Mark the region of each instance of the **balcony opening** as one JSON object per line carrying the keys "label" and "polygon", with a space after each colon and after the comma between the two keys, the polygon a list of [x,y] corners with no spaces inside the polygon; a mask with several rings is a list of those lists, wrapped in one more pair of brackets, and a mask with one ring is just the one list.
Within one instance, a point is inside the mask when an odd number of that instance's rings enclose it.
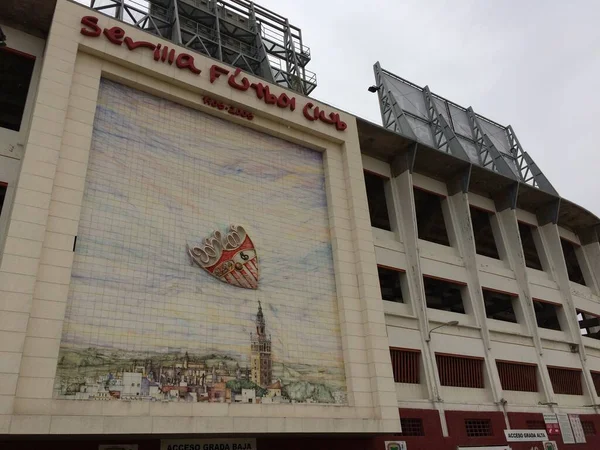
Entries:
{"label": "balcony opening", "polygon": [[497,259],[500,259],[492,228],[491,219],[493,214],[487,211],[471,206],[470,211],[476,249],[477,254]]}
{"label": "balcony opening", "polygon": [[551,303],[537,300],[533,300],[533,304],[537,323],[538,327],[560,331],[561,329],[558,314],[558,309],[561,306]]}
{"label": "balcony opening", "polygon": [[371,223],[372,227],[380,228],[386,230],[391,231],[391,225],[388,210],[385,192],[385,186],[386,178],[380,176],[366,171],[364,173],[369,211]]}
{"label": "balcony opening", "polygon": [[15,131],[20,131],[28,93],[35,62],[35,57],[10,49],[6,48],[0,48],[0,127]]}
{"label": "balcony opening", "polygon": [[7,188],[8,187],[6,183],[0,182],[0,213],[1,215],[6,196]]}
{"label": "balcony opening", "polygon": [[582,336],[595,339],[600,339],[600,316],[580,310],[577,310],[577,314],[578,322],[580,330]]}
{"label": "balcony opening", "polygon": [[436,360],[441,386],[449,386],[471,388],[484,388],[483,359],[479,358],[466,357],[450,355],[436,354]]}
{"label": "balcony opening", "polygon": [[555,394],[576,395],[583,395],[583,390],[581,377],[582,371],[579,369],[552,367],[548,367],[548,370],[552,385]]}
{"label": "balcony opening", "polygon": [[492,424],[490,419],[465,419],[465,425],[466,433],[468,437],[480,437],[493,436]]}
{"label": "balcony opening", "polygon": [[448,246],[450,245],[443,214],[442,203],[444,197],[418,188],[413,188],[418,232],[418,238],[439,244]]}
{"label": "balcony opening", "polygon": [[441,310],[463,314],[465,314],[465,310],[462,297],[462,291],[465,287],[465,285],[426,276],[423,278],[426,298],[426,303],[428,308]]}
{"label": "balcony opening", "polygon": [[416,350],[390,348],[390,353],[394,378],[395,383],[399,383],[420,384],[420,351]]}
{"label": "balcony opening", "polygon": [[401,417],[400,419],[402,432],[398,435],[403,436],[425,436],[423,424],[423,418],[407,418]]}
{"label": "balcony opening", "polygon": [[402,284],[402,278],[405,272],[381,266],[378,266],[378,273],[382,299],[388,301],[399,303],[403,303]]}
{"label": "balcony opening", "polygon": [[592,380],[594,384],[595,390],[597,395],[600,396],[600,372],[595,371],[591,371]]}
{"label": "balcony opening", "polygon": [[534,365],[502,361],[496,361],[502,388],[505,390],[527,392],[538,392],[537,379],[537,367]]}
{"label": "balcony opening", "polygon": [[577,257],[576,250],[580,247],[567,240],[561,238],[561,244],[566,265],[569,279],[571,281],[579,284],[586,285],[585,280]]}
{"label": "balcony opening", "polygon": [[530,268],[536,269],[541,271],[543,269],[536,246],[533,234],[533,230],[535,227],[525,223],[519,222],[518,224],[521,241],[523,248],[524,255],[526,266]]}
{"label": "balcony opening", "polygon": [[517,298],[516,296],[487,289],[482,289],[487,318],[492,319],[514,323],[517,323],[516,315],[513,306],[513,301]]}

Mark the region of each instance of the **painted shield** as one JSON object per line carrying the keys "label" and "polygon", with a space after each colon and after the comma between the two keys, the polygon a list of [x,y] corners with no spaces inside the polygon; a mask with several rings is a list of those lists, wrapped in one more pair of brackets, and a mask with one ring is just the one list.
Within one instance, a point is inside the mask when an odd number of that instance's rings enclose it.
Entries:
{"label": "painted shield", "polygon": [[206,238],[202,244],[187,248],[188,253],[193,261],[210,274],[220,280],[231,285],[248,289],[258,289],[259,269],[257,254],[253,243],[244,228],[238,225],[231,225],[228,231],[224,235],[219,231],[214,231],[210,237]]}

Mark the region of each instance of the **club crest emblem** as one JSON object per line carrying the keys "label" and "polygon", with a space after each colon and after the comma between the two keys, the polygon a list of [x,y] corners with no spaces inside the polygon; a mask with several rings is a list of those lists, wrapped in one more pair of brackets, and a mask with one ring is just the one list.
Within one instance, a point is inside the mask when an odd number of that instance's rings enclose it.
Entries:
{"label": "club crest emblem", "polygon": [[257,254],[253,243],[244,228],[238,225],[231,225],[228,231],[224,234],[217,230],[212,233],[202,244],[191,247],[187,244],[187,251],[193,262],[210,274],[221,281],[237,287],[249,289],[258,289],[259,269]]}

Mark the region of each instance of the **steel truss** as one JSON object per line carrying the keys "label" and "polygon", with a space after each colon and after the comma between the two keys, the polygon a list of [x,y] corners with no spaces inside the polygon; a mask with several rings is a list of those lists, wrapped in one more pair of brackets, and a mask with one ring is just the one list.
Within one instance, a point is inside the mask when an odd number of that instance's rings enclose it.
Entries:
{"label": "steel truss", "polygon": [[180,45],[221,61],[305,95],[310,94],[316,87],[316,75],[305,68],[311,58],[309,48],[303,45],[301,30],[290,24],[286,18],[246,0],[79,0],[93,9]]}
{"label": "steel truss", "polygon": [[443,116],[439,112],[428,86],[424,86],[423,93],[429,119],[429,123],[433,137],[433,140],[437,148],[460,158],[466,161],[469,161],[468,155],[459,141],[454,131]]}
{"label": "steel truss", "polygon": [[[427,124],[430,128],[433,145],[438,149],[511,178],[555,195],[557,192],[530,156],[522,148],[511,126],[503,127],[477,115],[471,107],[463,108],[432,93],[428,86],[421,88],[381,68],[378,62],[373,65],[383,126],[390,130],[429,145],[418,138],[411,122]],[[422,92],[427,119],[418,116],[402,108],[388,80],[391,78]],[[485,121],[503,131],[509,147],[508,153],[500,151],[486,132],[481,121]],[[467,117],[471,136],[467,136],[463,133],[457,136],[448,105]],[[461,141],[477,148],[477,162],[470,159]],[[444,102],[446,106],[443,114],[439,109],[435,101]]]}

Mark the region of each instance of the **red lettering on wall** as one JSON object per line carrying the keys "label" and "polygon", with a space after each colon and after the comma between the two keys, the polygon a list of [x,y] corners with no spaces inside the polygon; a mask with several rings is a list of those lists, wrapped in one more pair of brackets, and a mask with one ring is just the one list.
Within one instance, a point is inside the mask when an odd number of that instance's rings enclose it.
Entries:
{"label": "red lettering on wall", "polygon": [[134,50],[141,47],[146,48],[153,50],[156,48],[156,45],[146,41],[133,41],[130,37],[126,37],[125,36],[124,41],[129,50]]}
{"label": "red lettering on wall", "polygon": [[250,83],[247,77],[243,77],[240,85],[235,79],[239,74],[242,70],[240,68],[236,68],[234,74],[230,75],[228,79],[228,85],[237,90],[246,91],[250,88]]}
{"label": "red lettering on wall", "polygon": [[196,74],[200,74],[201,70],[195,67],[194,60],[193,56],[186,53],[182,53],[177,56],[175,63],[178,68],[183,69],[187,68],[192,72]]}
{"label": "red lettering on wall", "polygon": [[230,114],[242,117],[248,120],[252,120],[254,117],[252,113],[243,109],[232,106],[219,101],[208,96],[203,96],[203,103],[220,110],[225,110]]}
{"label": "red lettering on wall", "polygon": [[211,85],[216,79],[220,77],[220,75],[225,75],[229,74],[229,70],[226,69],[216,65],[212,65],[210,69],[210,81]]}
{"label": "red lettering on wall", "polygon": [[122,28],[118,27],[113,27],[109,29],[104,28],[104,33],[108,40],[114,44],[117,45],[122,45],[123,41],[123,39],[125,36],[125,32]]}
{"label": "red lettering on wall", "polygon": [[81,28],[80,33],[86,36],[93,37],[99,37],[102,31],[101,28],[97,25],[98,19],[97,17],[89,16],[83,16],[80,23],[84,25],[89,28]]}
{"label": "red lettering on wall", "polygon": [[[169,64],[183,70],[188,70],[197,75],[202,71],[196,67],[194,57],[186,53],[177,54],[175,49],[145,41],[135,41],[126,35],[126,31],[117,26],[103,29],[98,25],[98,18],[93,16],[84,16],[81,20],[82,27],[80,33],[85,36],[98,37],[103,33],[112,44],[121,46],[124,42],[129,51],[144,48],[151,50],[155,61]],[[271,93],[269,86],[260,82],[252,84],[246,76],[239,77],[243,72],[238,68],[230,75],[230,70],[213,64],[210,68],[210,80],[211,84],[222,75],[229,75],[228,83],[231,88],[243,92],[253,88],[258,99],[269,105],[274,105],[282,109],[288,109],[293,112],[296,108],[296,98],[288,96],[285,92],[279,94]],[[347,124],[341,120],[339,114],[332,112],[328,114],[311,102],[307,102],[302,109],[303,116],[311,122],[318,121],[328,125],[334,125],[339,132],[347,130]],[[225,110],[232,115],[237,115],[252,120],[253,114],[240,108],[229,106],[208,97],[204,97],[204,103],[221,110]]]}

